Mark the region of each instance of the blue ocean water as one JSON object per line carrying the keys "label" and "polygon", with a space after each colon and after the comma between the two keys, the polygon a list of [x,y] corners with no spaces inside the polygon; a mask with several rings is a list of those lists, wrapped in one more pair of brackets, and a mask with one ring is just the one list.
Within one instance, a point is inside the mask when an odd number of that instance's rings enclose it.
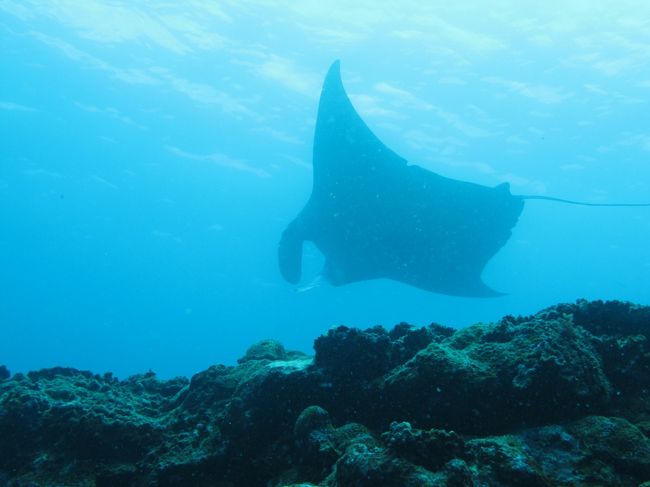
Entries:
{"label": "blue ocean water", "polygon": [[[407,321],[421,326],[434,321],[457,326],[496,319],[505,314],[529,314],[553,303],[578,299],[624,299],[650,305],[650,208],[589,208],[529,200],[508,244],[487,264],[485,283],[509,295],[492,299],[470,299],[433,294],[383,279],[338,287],[322,285],[303,291],[282,281],[277,264],[277,246],[281,232],[306,202],[311,190],[311,147],[321,82],[331,61],[340,58],[344,84],[362,118],[387,145],[410,162],[449,177],[491,186],[508,181],[513,192],[601,202],[650,202],[650,126],[647,115],[650,92],[650,5],[641,1],[563,2],[561,8],[536,2],[491,2],[488,11],[474,2],[305,2],[255,0],[164,2],[7,0],[0,2],[0,128],[0,360],[14,372],[59,365],[127,375],[152,369],[163,377],[192,374],[214,363],[233,363],[251,343],[263,338],[277,338],[289,348],[310,351],[312,340],[333,325],[369,326]],[[305,248],[303,282],[317,276],[324,259],[313,246]]]}

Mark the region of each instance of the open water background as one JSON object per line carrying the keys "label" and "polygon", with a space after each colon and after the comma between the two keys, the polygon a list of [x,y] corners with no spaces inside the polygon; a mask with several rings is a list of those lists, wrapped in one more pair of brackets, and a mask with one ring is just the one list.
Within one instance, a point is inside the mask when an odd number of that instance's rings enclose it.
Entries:
{"label": "open water background", "polygon": [[[339,288],[324,285],[301,293],[281,279],[275,258],[280,232],[304,205],[311,191],[311,147],[320,86],[330,62],[341,58],[343,82],[361,116],[386,144],[409,161],[446,176],[488,185],[509,181],[514,194],[536,194],[599,202],[650,202],[650,3],[642,1],[491,2],[488,10],[475,2],[301,1],[68,1],[2,0],[0,10],[0,360],[14,372],[59,365],[127,375],[152,369],[164,377],[192,374],[214,363],[232,363],[256,340],[275,337],[289,348],[310,351],[313,339],[336,323],[362,327],[406,321],[422,326],[433,321],[455,326],[494,320],[505,314],[529,314],[554,303],[582,298],[623,299],[650,305],[650,208],[585,208],[529,200],[509,242],[486,267],[484,281],[509,295],[494,299],[466,299],[432,294],[389,281],[370,281]],[[314,247],[306,247],[304,281],[317,274],[323,260]]]}

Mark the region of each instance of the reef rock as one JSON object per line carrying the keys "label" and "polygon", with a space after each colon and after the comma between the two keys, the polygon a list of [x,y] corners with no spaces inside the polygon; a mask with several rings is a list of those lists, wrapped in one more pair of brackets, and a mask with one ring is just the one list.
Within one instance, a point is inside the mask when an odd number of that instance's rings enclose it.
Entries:
{"label": "reef rock", "polygon": [[530,317],[505,317],[497,323],[479,324],[458,330],[435,324],[418,328],[401,322],[390,331],[378,326],[365,330],[339,326],[316,339],[314,357],[287,350],[279,343],[268,339],[252,346],[235,366],[216,365],[187,379],[158,380],[152,372],[123,379],[63,367],[12,375],[0,365],[0,486],[41,486],[304,486],[337,487],[360,486],[639,486],[650,479],[650,351],[648,347],[650,308],[627,303],[582,301],[554,306]]}

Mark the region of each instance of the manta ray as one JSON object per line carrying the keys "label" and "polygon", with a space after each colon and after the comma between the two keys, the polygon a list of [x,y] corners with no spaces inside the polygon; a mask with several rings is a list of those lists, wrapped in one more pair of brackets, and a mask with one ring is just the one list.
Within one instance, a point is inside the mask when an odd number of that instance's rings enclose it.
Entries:
{"label": "manta ray", "polygon": [[481,276],[486,264],[508,241],[523,209],[525,199],[542,199],[593,206],[648,206],[623,204],[593,204],[542,196],[512,195],[508,183],[490,187],[445,177],[408,162],[383,144],[360,117],[348,97],[341,80],[339,61],[334,61],[326,76],[320,98],[313,145],[313,186],[309,201],[281,235],[278,252],[281,275],[290,283],[298,284],[301,276],[303,242],[312,241],[326,259],[320,276],[335,286],[372,279],[388,278],[431,292],[464,297],[487,297],[503,295],[484,284]]}

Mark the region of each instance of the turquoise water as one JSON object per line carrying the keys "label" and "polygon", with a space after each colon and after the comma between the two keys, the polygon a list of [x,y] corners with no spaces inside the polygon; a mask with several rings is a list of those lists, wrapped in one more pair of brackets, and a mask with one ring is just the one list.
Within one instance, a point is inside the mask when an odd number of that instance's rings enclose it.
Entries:
{"label": "turquoise water", "polygon": [[[307,290],[283,282],[277,266],[277,245],[281,233],[310,195],[312,140],[321,82],[332,60],[340,59],[344,84],[355,106],[372,130],[393,150],[415,164],[445,176],[492,186],[508,181],[514,194],[535,194],[597,202],[650,202],[650,126],[647,115],[650,90],[650,6],[645,2],[567,2],[545,7],[535,2],[491,2],[491,10],[476,9],[476,2],[399,2],[295,2],[285,1],[190,2],[11,1],[0,2],[0,121],[2,132],[0,143],[0,361],[15,372],[60,364],[123,376],[152,369],[164,377],[195,372],[214,363],[232,363],[256,340],[272,337],[292,348],[309,352],[313,338],[337,323],[361,327],[405,321],[420,325],[435,321],[455,326],[492,320],[506,314],[529,314],[553,303],[581,298],[625,299],[650,305],[650,208],[586,208],[529,200],[509,242],[487,265],[483,281],[508,295],[487,300],[436,295],[384,279],[336,287],[323,284]],[[303,283],[311,282],[324,261],[312,245],[305,249]]]}

